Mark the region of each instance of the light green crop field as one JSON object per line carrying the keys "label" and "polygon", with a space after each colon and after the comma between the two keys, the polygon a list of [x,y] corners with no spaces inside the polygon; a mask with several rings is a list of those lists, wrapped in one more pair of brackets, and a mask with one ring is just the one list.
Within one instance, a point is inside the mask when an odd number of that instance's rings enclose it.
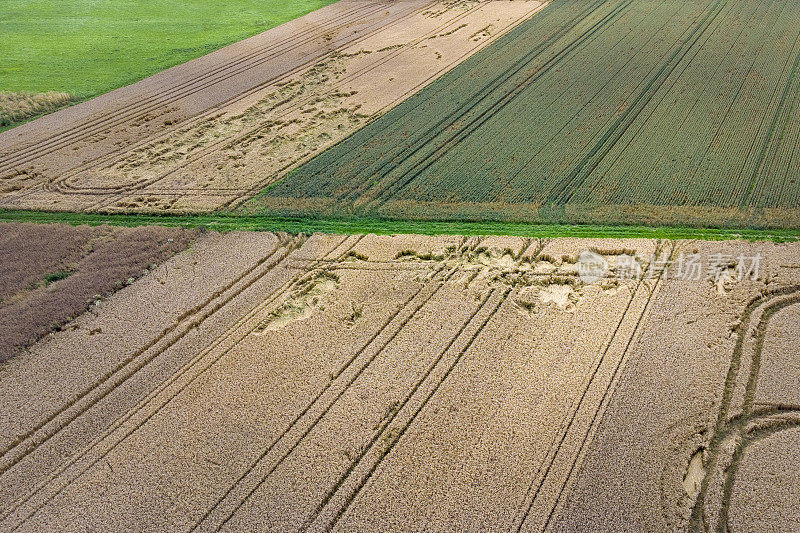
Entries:
{"label": "light green crop field", "polygon": [[54,91],[69,93],[77,100],[82,100],[131,83],[175,65],[195,58],[234,42],[259,33],[329,4],[335,0],[230,0],[226,2],[191,0],[172,2],[161,0],[77,0],[68,2],[53,0],[2,0],[0,8],[0,91],[40,93]]}

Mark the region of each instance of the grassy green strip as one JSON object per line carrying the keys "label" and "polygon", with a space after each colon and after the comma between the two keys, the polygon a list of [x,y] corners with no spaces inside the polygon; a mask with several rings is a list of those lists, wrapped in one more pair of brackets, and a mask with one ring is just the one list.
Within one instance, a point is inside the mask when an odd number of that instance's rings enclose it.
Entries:
{"label": "grassy green strip", "polygon": [[550,225],[519,223],[485,222],[437,222],[373,219],[280,218],[260,216],[237,216],[220,214],[176,215],[106,214],[0,210],[0,222],[68,223],[74,225],[94,225],[107,224],[123,226],[161,225],[165,226],[202,227],[223,232],[234,231],[282,231],[290,233],[315,233],[351,234],[372,233],[381,235],[390,234],[458,235],[502,235],[532,237],[630,238],[652,238],[718,240],[743,239],[753,241],[787,242],[800,240],[800,230],[769,230],[628,226],[576,225]]}

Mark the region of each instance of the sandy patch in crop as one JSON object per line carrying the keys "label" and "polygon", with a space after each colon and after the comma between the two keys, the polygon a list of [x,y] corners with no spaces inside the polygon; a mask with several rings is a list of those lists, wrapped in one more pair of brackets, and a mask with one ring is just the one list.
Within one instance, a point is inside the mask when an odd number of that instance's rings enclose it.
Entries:
{"label": "sandy patch in crop", "polygon": [[[181,99],[143,118],[114,119],[115,129],[108,131],[101,126],[88,140],[74,133],[56,135],[57,139],[25,147],[35,139],[37,130],[16,133],[17,138],[0,137],[0,191],[5,192],[0,205],[37,209],[172,212],[212,210],[237,205],[326,148],[338,142],[411,95],[545,6],[538,0],[360,2],[344,0],[326,8],[328,32],[315,29],[304,56],[294,48],[284,50],[280,47],[290,27],[299,30],[322,15],[314,13],[254,38],[263,45],[282,49],[271,61],[263,60],[246,81],[234,76],[208,88],[209,92],[225,90],[226,101],[208,100],[209,106],[191,115],[178,109]],[[229,63],[236,50],[254,46],[249,40],[203,58],[203,68],[177,67],[163,74],[160,91],[172,94],[168,84],[196,84]],[[134,106],[151,97],[152,83],[141,83],[125,89]],[[109,97],[107,107],[113,107],[118,101]],[[99,102],[95,104],[98,113],[106,112]],[[203,99],[204,91],[198,92],[193,101]],[[261,83],[251,88],[254,79]]]}
{"label": "sandy patch in crop", "polygon": [[[716,524],[720,517],[756,530],[797,519],[794,499],[797,413],[782,395],[796,380],[787,330],[795,325],[800,246],[767,244],[456,237],[234,234],[201,238],[197,264],[180,255],[108,300],[78,330],[61,332],[33,348],[36,354],[65,354],[42,367],[44,357],[22,356],[0,374],[0,392],[18,414],[1,420],[1,529],[44,530],[110,529],[123,522],[132,530],[398,530],[684,530],[696,512]],[[693,253],[763,254],[758,281],[727,280],[721,293],[713,279],[675,280],[654,269],[663,258]],[[615,266],[627,255],[639,258],[645,278],[583,281],[574,259],[590,249]],[[97,325],[131,330],[107,353],[81,330]],[[210,286],[220,287],[203,303],[209,287],[195,287],[196,271],[218,264],[224,269]],[[145,301],[163,305],[137,322]],[[176,326],[151,344],[156,324]],[[756,510],[770,499],[776,502],[766,515]],[[768,370],[773,383],[749,378]],[[52,383],[42,394],[31,384]],[[160,297],[168,287],[174,300]]]}

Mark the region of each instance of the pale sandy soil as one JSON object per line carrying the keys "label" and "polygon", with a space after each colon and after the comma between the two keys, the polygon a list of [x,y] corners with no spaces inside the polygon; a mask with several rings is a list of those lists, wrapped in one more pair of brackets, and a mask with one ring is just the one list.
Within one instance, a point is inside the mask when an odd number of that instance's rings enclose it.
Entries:
{"label": "pale sandy soil", "polygon": [[202,211],[234,206],[405,99],[542,8],[547,2],[536,0],[421,0],[385,1],[343,0],[330,6],[252,38],[120,90],[0,135],[0,206],[32,209],[170,212]]}
{"label": "pale sandy soil", "polygon": [[[534,530],[594,531],[687,529],[693,506],[713,526],[723,513],[743,531],[796,521],[797,406],[786,405],[798,379],[791,351],[800,276],[800,246],[772,244],[399,236],[285,236],[269,234],[205,234],[192,251],[180,254],[79,319],[78,329],[57,333],[0,369],[0,530],[299,530]],[[643,260],[689,251],[763,254],[761,281],[684,281],[668,279],[581,281],[573,260],[585,249],[597,250],[612,264],[631,251]],[[102,336],[86,334],[102,326]]]}

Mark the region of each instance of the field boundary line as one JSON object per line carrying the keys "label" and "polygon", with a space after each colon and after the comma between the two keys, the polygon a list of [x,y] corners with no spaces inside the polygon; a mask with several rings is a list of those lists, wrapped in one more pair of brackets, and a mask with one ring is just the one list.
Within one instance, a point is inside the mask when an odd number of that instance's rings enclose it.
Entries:
{"label": "field boundary line", "polygon": [[11,210],[0,208],[0,222],[24,222],[44,224],[54,223],[100,225],[106,224],[129,227],[152,225],[171,227],[204,228],[226,233],[232,231],[267,232],[284,232],[292,234],[305,234],[320,233],[342,235],[354,235],[368,233],[379,235],[411,234],[426,235],[487,236],[491,235],[545,238],[571,237],[584,238],[632,238],[685,240],[692,239],[711,241],[737,240],[784,242],[800,241],[800,228],[752,228],[731,226],[711,227],[706,226],[642,225],[560,224],[510,221],[477,221],[452,219],[438,220],[378,218],[286,217],[259,215],[238,215],[226,213],[146,214],[100,213],[80,213],[61,211]]}

